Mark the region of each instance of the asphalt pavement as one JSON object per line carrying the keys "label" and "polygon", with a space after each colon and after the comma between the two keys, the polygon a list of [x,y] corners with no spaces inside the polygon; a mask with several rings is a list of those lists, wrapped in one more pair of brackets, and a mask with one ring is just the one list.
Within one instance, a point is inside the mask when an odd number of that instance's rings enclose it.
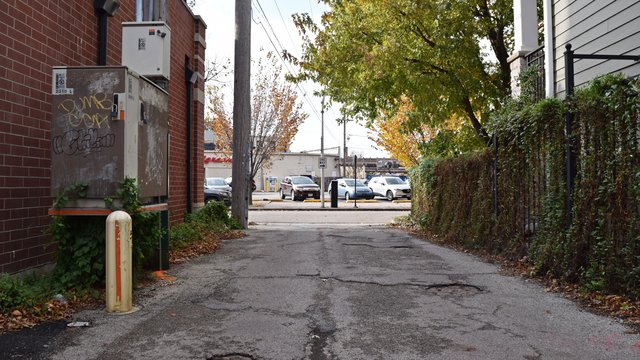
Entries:
{"label": "asphalt pavement", "polygon": [[361,209],[345,211],[279,209],[275,211],[250,210],[250,227],[245,238],[225,241],[217,252],[174,267],[168,272],[176,281],[158,283],[136,293],[135,305],[141,310],[127,315],[110,315],[101,308],[77,313],[69,321],[87,321],[90,327],[58,329],[43,342],[38,342],[28,358],[47,359],[354,359],[640,359],[640,335],[615,319],[586,312],[574,303],[527,280],[502,274],[499,268],[470,255],[432,244],[386,224],[407,212],[400,210],[369,211]]}

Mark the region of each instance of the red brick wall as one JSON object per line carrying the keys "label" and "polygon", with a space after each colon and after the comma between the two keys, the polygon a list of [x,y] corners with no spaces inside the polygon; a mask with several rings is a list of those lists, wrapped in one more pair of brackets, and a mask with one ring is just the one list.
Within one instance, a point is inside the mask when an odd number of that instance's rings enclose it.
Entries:
{"label": "red brick wall", "polygon": [[[195,167],[195,179],[196,183],[193,185],[195,189],[201,189],[204,182],[205,173],[204,166],[204,125],[205,121],[204,98],[204,84],[203,77],[205,73],[205,48],[201,43],[196,43],[195,46],[194,56],[195,70],[201,75],[198,79],[198,83],[196,85],[197,89],[194,93],[194,107],[195,113],[194,124],[194,159],[196,160]],[[201,36],[203,40],[205,39],[206,27],[202,22],[196,22],[195,32]],[[204,202],[204,191],[197,191],[193,201],[200,203]]]}
{"label": "red brick wall", "polygon": [[[200,74],[204,74],[204,62],[197,62],[198,55],[204,60],[204,47],[194,41],[194,33],[199,33],[204,40],[205,28],[203,23],[194,19],[191,15],[179,10],[185,6],[179,1],[172,1],[170,7],[169,25],[172,29],[171,78],[169,89],[170,97],[179,98],[179,106],[170,106],[170,125],[171,137],[169,165],[171,174],[169,207],[170,211],[170,222],[175,223],[183,220],[187,205],[186,183],[187,179],[186,144],[187,140],[186,125],[186,112],[185,57],[189,58],[189,67]],[[191,189],[192,203],[203,202],[204,195],[203,191],[204,173],[203,166],[204,104],[197,101],[197,92],[205,90],[201,75],[192,89],[191,138]],[[176,32],[173,28],[188,29],[192,30]],[[176,177],[172,174],[180,174]]]}
{"label": "red brick wall", "polygon": [[[44,233],[49,221],[47,211],[53,200],[50,196],[50,161],[51,75],[53,66],[97,65],[97,18],[91,0],[0,0],[0,272],[15,272],[52,262],[55,246]],[[170,4],[169,26],[172,30],[171,80],[169,85],[171,162],[170,209],[172,223],[182,218],[184,211],[185,175],[184,170],[185,110],[184,57],[195,57],[194,30],[198,25],[181,0],[168,0]],[[108,19],[107,65],[120,65],[122,35],[121,22],[135,21],[135,0],[123,0],[115,16]],[[203,105],[195,102],[194,128],[201,129]],[[194,145],[200,146],[199,156],[193,156],[194,168],[202,167],[202,141],[195,141]],[[202,178],[192,193],[201,197]],[[201,131],[196,138],[202,139]]]}

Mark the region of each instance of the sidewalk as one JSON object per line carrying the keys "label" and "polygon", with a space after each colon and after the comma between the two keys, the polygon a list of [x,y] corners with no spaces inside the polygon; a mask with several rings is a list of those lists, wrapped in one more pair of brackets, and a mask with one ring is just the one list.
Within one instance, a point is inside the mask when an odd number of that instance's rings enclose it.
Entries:
{"label": "sidewalk", "polygon": [[284,200],[280,198],[279,193],[265,192],[253,192],[253,204],[249,206],[249,210],[253,211],[268,210],[279,210],[324,211],[352,211],[356,210],[377,211],[407,211],[411,210],[411,202],[406,200],[395,200],[391,202],[385,199],[381,198],[374,200],[361,200],[345,202],[343,199],[338,199],[338,208],[331,208],[331,200],[329,196],[325,195],[325,205],[322,209],[320,200],[309,199],[304,201],[293,201],[288,198]]}

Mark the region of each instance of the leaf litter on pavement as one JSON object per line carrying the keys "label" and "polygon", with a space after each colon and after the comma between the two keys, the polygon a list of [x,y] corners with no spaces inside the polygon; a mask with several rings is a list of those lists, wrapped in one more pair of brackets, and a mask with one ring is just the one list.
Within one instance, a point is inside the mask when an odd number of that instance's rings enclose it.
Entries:
{"label": "leaf litter on pavement", "polygon": [[545,291],[559,294],[574,301],[584,308],[598,314],[620,319],[620,321],[634,328],[633,333],[640,333],[640,299],[632,299],[616,294],[604,294],[600,292],[589,291],[575,284],[565,283],[553,277],[536,275],[533,265],[526,256],[516,261],[506,259],[500,256],[477,250],[471,250],[460,245],[452,243],[419,229],[410,221],[405,221],[399,226],[414,235],[438,245],[454,249],[461,252],[471,253],[499,266],[501,273],[513,276],[519,276],[535,282],[543,286]]}
{"label": "leaf litter on pavement", "polygon": [[[104,289],[102,289],[99,298],[88,296],[75,296],[67,298],[57,295],[52,299],[42,304],[30,307],[23,307],[14,309],[8,314],[0,314],[0,335],[11,331],[15,331],[25,328],[31,328],[42,322],[68,319],[74,313],[80,310],[104,305]],[[169,250],[169,264],[180,264],[199,256],[212,253],[219,249],[221,240],[236,239],[246,235],[241,231],[229,231],[221,233],[208,233],[198,242],[177,250]],[[162,286],[168,286],[177,279],[169,275],[164,271],[150,273],[152,274],[136,284],[136,288],[141,288],[157,282]]]}

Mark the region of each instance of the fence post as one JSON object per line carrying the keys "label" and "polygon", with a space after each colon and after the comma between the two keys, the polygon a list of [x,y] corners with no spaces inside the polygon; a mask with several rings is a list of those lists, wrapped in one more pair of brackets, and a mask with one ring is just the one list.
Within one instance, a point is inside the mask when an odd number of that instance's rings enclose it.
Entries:
{"label": "fence post", "polygon": [[[576,172],[576,154],[572,127],[573,127],[574,114],[567,109],[565,111],[566,168],[566,196],[565,200],[566,214],[565,227],[567,228],[572,224],[572,220],[573,191]],[[566,44],[565,59],[565,80],[566,84],[565,95],[565,103],[570,100],[574,93],[574,53],[571,49],[571,44]]]}
{"label": "fence post", "polygon": [[493,185],[492,183],[493,191],[493,202],[494,218],[496,221],[499,215],[498,196],[498,170],[499,172],[498,163],[498,143],[497,130],[494,125],[493,138],[493,153],[494,157],[493,162]]}

